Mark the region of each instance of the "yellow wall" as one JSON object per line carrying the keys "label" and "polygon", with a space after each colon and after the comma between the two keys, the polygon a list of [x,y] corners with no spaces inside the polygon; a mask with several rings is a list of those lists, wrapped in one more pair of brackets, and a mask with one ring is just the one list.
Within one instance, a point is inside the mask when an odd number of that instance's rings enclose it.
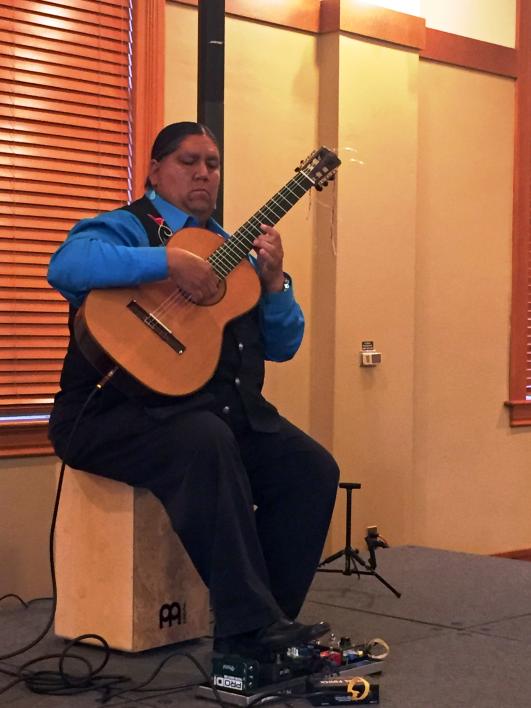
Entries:
{"label": "yellow wall", "polygon": [[[355,534],[360,543],[366,526],[376,522],[393,543],[415,543],[460,550],[494,552],[531,546],[531,525],[527,512],[527,431],[511,431],[503,404],[506,395],[510,282],[514,83],[510,80],[420,60],[414,51],[336,33],[317,36],[230,17],[227,21],[225,223],[235,228],[288,178],[292,166],[318,142],[337,148],[343,162],[335,187],[314,196],[309,216],[306,202],[281,222],[286,250],[286,266],[294,276],[297,293],[310,324],[302,350],[292,363],[269,366],[267,393],[282,411],[332,449],[341,466],[343,480],[362,481],[363,489],[355,494]],[[417,3],[429,26],[511,46],[514,42],[514,2],[446,3]],[[193,62],[187,64],[180,88],[170,76],[166,86],[168,106],[184,105],[195,81]],[[196,10],[168,3],[168,36],[177,36]],[[374,340],[384,359],[380,367],[369,370],[358,367],[361,341]],[[343,545],[343,498],[337,505],[328,548]],[[196,55],[187,37],[187,52]]]}
{"label": "yellow wall", "polygon": [[166,8],[165,37],[165,124],[186,120],[197,120],[197,58],[198,54],[197,37],[198,30],[197,15],[197,10],[191,7],[173,5],[169,3]]}
{"label": "yellow wall", "polygon": [[490,552],[531,546],[529,455],[529,432],[510,429],[503,403],[507,396],[508,347],[511,283],[511,259],[514,81],[462,69],[422,62],[419,74],[419,165],[415,361],[415,456],[414,539],[428,545]]}
{"label": "yellow wall", "polygon": [[[412,462],[413,416],[412,417],[415,205],[417,162],[417,86],[418,58],[414,53],[342,36],[339,48],[339,153],[344,162],[339,175],[337,208],[338,240],[336,296],[335,407],[333,449],[343,471],[343,478],[363,483],[356,500],[358,530],[376,522],[380,523],[394,541],[406,539],[407,503]],[[363,340],[372,340],[383,354],[384,364],[374,369],[360,368],[359,354]],[[340,520],[344,502],[341,498],[335,536],[336,545],[340,544],[342,524]]]}
{"label": "yellow wall", "polygon": [[[495,552],[531,546],[531,521],[527,510],[531,487],[528,474],[528,432],[510,430],[504,402],[507,392],[511,260],[514,81],[419,60],[413,53],[344,36],[339,43],[339,154],[346,161],[340,172],[338,198],[334,420],[333,451],[341,465],[344,479],[362,482],[362,491],[356,495],[358,532],[375,522],[394,543],[406,542],[464,551]],[[357,367],[356,354],[365,339],[373,340],[383,355],[382,367],[367,370]],[[331,545],[342,544],[343,506],[337,507]]]}
{"label": "yellow wall", "polygon": [[55,496],[55,458],[49,457],[34,457],[36,458],[0,459],[0,526],[1,530],[0,549],[0,596],[10,593],[16,593],[26,600],[38,597],[49,596],[51,592],[48,541]]}
{"label": "yellow wall", "polygon": [[[234,231],[290,179],[299,163],[316,147],[318,75],[316,63],[316,38],[312,35],[264,25],[229,17],[226,26],[225,145],[225,227]],[[305,341],[296,358],[287,363],[268,365],[265,393],[276,402],[286,416],[305,429],[309,426],[309,388],[312,280],[311,276],[315,194],[304,197],[281,221],[278,228],[282,235],[285,254],[285,269],[292,275],[296,294],[308,317]]]}

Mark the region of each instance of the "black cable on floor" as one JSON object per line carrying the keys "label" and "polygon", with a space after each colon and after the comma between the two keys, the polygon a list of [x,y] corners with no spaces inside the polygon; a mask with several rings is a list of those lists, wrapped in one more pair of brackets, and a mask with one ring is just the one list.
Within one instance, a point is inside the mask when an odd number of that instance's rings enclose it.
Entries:
{"label": "black cable on floor", "polygon": [[[213,683],[211,678],[198,660],[193,655],[182,652],[176,652],[169,655],[162,661],[145,681],[135,686],[128,687],[117,691],[109,691],[107,696],[102,697],[101,702],[104,704],[117,697],[130,692],[155,692],[164,691],[164,692],[181,690],[185,686],[161,687],[148,689],[147,687],[156,677],[160,672],[165,664],[171,659],[177,657],[183,657],[191,661],[201,674],[203,678],[213,691],[216,702],[223,708],[230,708],[223,701],[217,688]],[[195,686],[200,685],[196,682]]]}
{"label": "black cable on floor", "polygon": [[[129,678],[119,675],[99,675],[107,663],[110,655],[110,650],[106,642],[97,635],[83,635],[68,643],[62,653],[45,655],[29,660],[17,669],[18,681],[24,682],[28,689],[34,693],[48,695],[75,695],[130,680]],[[102,642],[105,650],[105,655],[99,666],[93,668],[91,664],[85,657],[70,653],[75,644],[79,641],[85,639],[96,639]],[[85,674],[75,675],[65,671],[65,662],[75,662],[82,665],[87,669]],[[37,664],[55,659],[59,659],[59,667],[57,671],[46,669],[36,670],[32,668]],[[5,687],[0,692],[4,693],[9,687]]]}
{"label": "black cable on floor", "polygon": [[[51,574],[52,590],[52,610],[48,621],[45,627],[37,637],[30,643],[14,651],[0,655],[0,661],[22,654],[32,648],[41,641],[48,632],[54,622],[57,600],[57,589],[55,573],[54,552],[53,546],[54,542],[55,529],[66,462],[63,460],[60,471],[55,500],[49,536],[49,554]],[[64,457],[67,458],[67,453],[82,416],[92,399],[101,388],[99,383],[90,393],[80,410],[74,422],[67,444]]]}
{"label": "black cable on floor", "polygon": [[26,609],[29,607],[29,604],[18,595],[14,593],[8,593],[0,598],[0,602],[1,602],[6,599],[10,598],[14,598],[18,600]]}
{"label": "black cable on floor", "polygon": [[[13,671],[0,669],[0,673],[13,677],[15,679],[0,690],[0,695],[23,682],[31,692],[43,695],[55,695],[60,696],[77,695],[94,691],[100,694],[98,702],[105,704],[126,694],[136,693],[167,694],[199,686],[199,682],[149,687],[168,661],[176,657],[184,657],[193,663],[212,689],[217,703],[223,708],[229,708],[223,701],[217,689],[212,683],[211,678],[198,660],[190,654],[177,652],[165,657],[146,680],[134,685],[130,677],[119,674],[101,674],[110,657],[110,648],[102,638],[93,634],[85,634],[71,641],[60,654],[50,654],[31,659]],[[105,653],[104,658],[95,669],[87,658],[70,652],[77,643],[87,639],[96,639],[102,642]],[[69,662],[80,664],[86,668],[86,673],[74,674],[67,672],[65,666]],[[36,669],[35,665],[52,660],[59,660],[58,670]]]}

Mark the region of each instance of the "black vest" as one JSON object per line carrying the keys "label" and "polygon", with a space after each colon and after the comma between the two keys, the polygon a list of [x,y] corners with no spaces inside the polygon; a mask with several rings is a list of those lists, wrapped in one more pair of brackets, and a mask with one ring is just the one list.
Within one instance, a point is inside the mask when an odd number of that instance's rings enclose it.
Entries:
{"label": "black vest", "polygon": [[[264,379],[264,349],[259,323],[258,306],[229,323],[224,332],[220,359],[215,373],[202,389],[190,395],[179,397],[168,397],[146,391],[134,397],[141,403],[149,415],[159,418],[165,418],[188,410],[200,408],[212,410],[237,430],[249,425],[252,429],[264,432],[275,432],[279,427],[278,411],[262,397],[261,391]],[[50,427],[61,427],[61,423],[72,417],[101,378],[101,374],[88,362],[79,349],[73,331],[73,323],[77,310],[71,305],[69,316],[70,340],[62,371],[60,383],[61,390],[56,397]],[[160,216],[146,197],[142,198],[123,208],[133,213],[141,222],[153,247],[161,245],[156,222],[147,215]],[[109,408],[129,397],[112,384],[112,379],[99,394],[98,409]]]}

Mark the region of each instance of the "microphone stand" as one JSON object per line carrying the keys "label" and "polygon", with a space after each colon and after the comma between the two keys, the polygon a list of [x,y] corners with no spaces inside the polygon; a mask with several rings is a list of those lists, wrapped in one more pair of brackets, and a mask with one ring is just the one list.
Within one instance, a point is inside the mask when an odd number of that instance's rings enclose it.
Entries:
{"label": "microphone stand", "polygon": [[[371,575],[375,577],[392,592],[399,599],[402,594],[376,572],[376,547],[388,548],[388,544],[380,537],[376,527],[369,527],[365,539],[369,553],[369,559],[367,563],[359,554],[359,550],[352,547],[351,542],[351,504],[352,490],[362,488],[360,483],[339,483],[339,487],[346,490],[346,535],[345,548],[324,559],[317,568],[317,572],[340,573],[349,576],[355,574],[359,577],[363,575]],[[330,569],[321,567],[342,557],[346,559],[344,569]],[[359,570],[358,565],[362,566],[365,570]]]}

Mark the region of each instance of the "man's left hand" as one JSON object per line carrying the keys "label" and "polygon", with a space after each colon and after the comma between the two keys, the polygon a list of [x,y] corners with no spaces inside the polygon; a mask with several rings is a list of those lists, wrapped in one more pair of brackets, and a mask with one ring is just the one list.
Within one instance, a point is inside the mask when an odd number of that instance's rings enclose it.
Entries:
{"label": "man's left hand", "polygon": [[258,272],[263,288],[268,292],[278,292],[282,291],[284,283],[283,260],[283,251],[281,239],[279,232],[272,227],[262,223],[261,228],[263,232],[252,244],[257,254]]}

